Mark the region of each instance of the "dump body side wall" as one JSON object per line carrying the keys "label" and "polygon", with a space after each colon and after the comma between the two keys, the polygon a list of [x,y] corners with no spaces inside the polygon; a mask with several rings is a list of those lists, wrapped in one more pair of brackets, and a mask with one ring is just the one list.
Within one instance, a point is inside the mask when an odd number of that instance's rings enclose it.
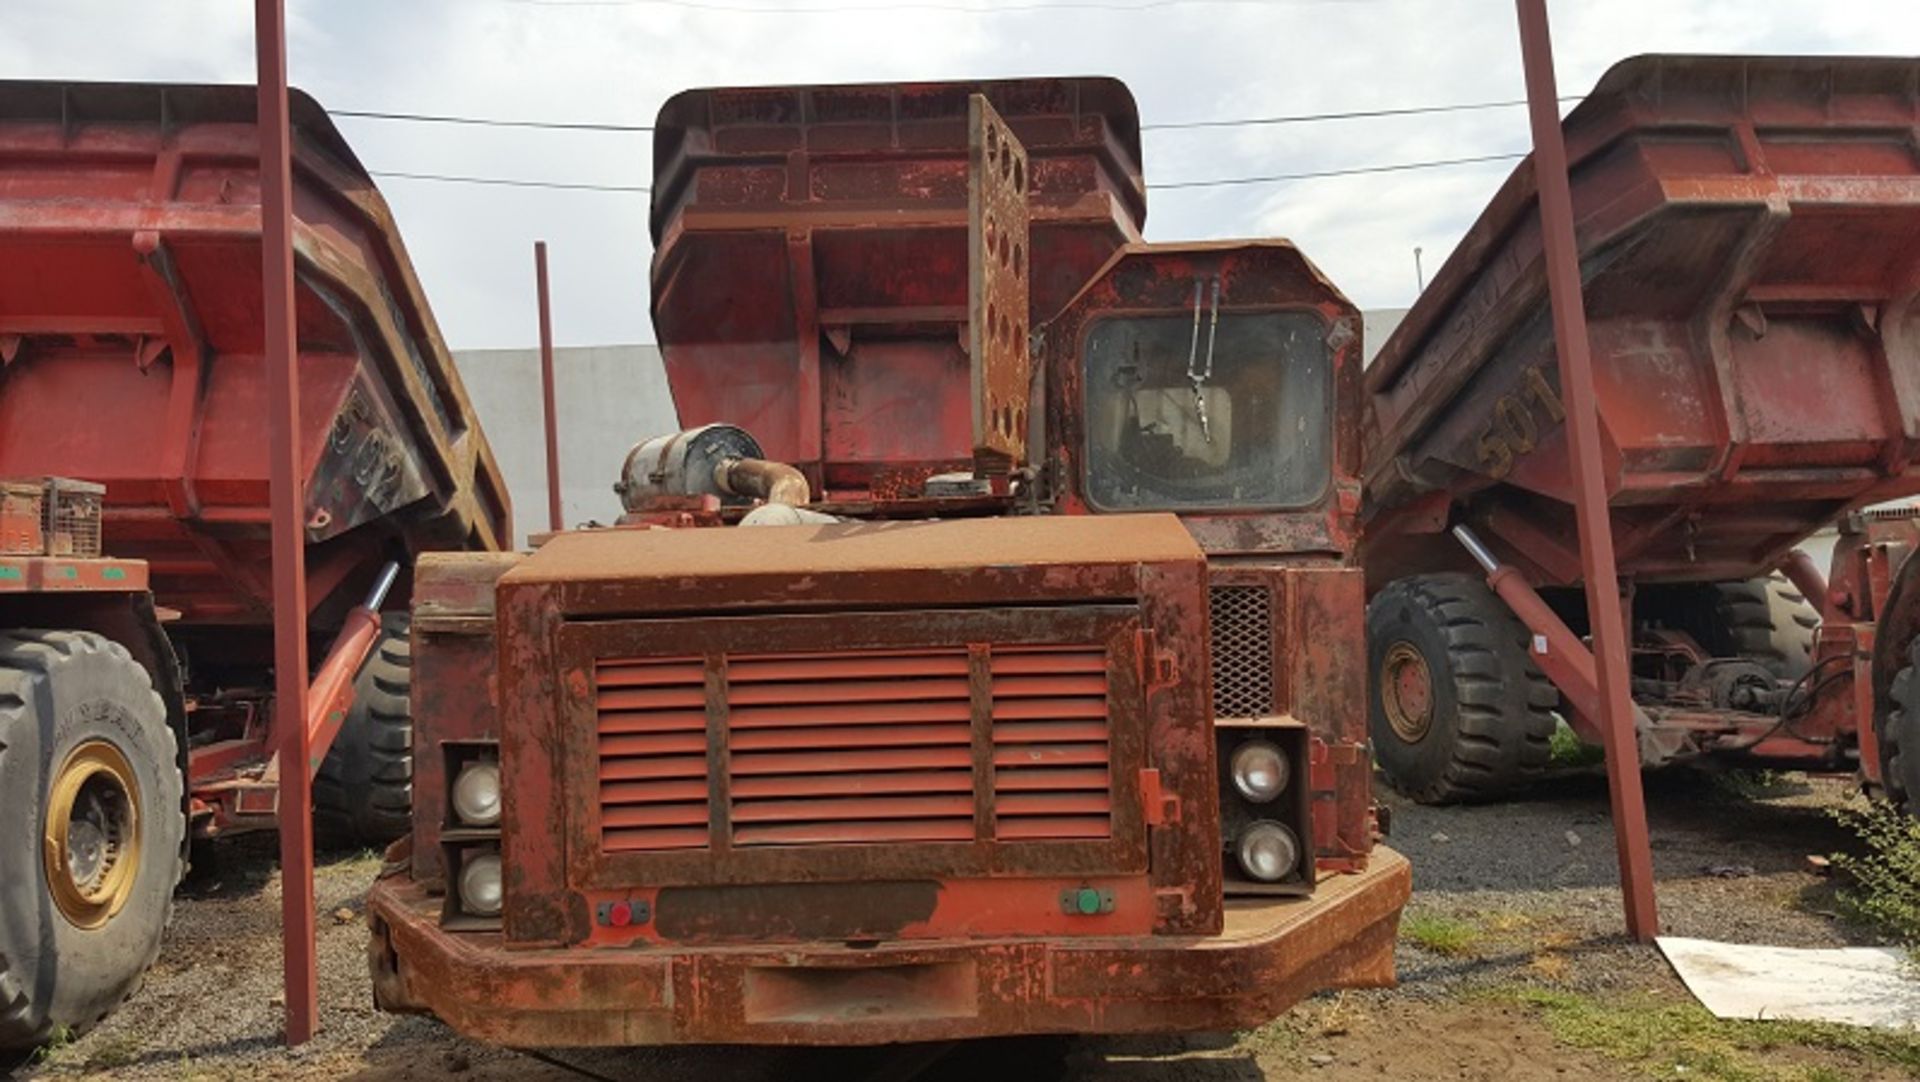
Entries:
{"label": "dump body side wall", "polygon": [[770,456],[800,466],[818,494],[856,498],[913,486],[930,473],[967,466],[972,444],[968,356],[967,100],[971,92],[985,93],[1029,151],[1032,169],[1031,305],[1035,322],[1058,310],[1121,244],[1138,239],[1145,214],[1136,110],[1125,88],[1110,79],[1034,79],[968,84],[691,90],[663,107],[655,137],[653,316],[681,423],[737,423],[755,434]]}
{"label": "dump body side wall", "polygon": [[[1621,572],[1643,580],[1744,578],[1767,571],[1788,548],[1850,508],[1920,491],[1912,465],[1920,425],[1920,155],[1911,135],[1920,118],[1920,66],[1910,59],[1643,57],[1617,65],[1566,122],[1613,528]],[[1445,522],[1432,501],[1453,500],[1490,543],[1544,584],[1578,578],[1562,422],[1530,160],[1519,167],[1380,353],[1367,378],[1369,569],[1376,585],[1401,574],[1455,565],[1454,552],[1425,535]]]}
{"label": "dump body side wall", "polygon": [[[0,476],[67,475],[106,483],[106,551],[149,561],[160,604],[182,611],[186,624],[265,624],[270,603],[264,389],[259,322],[259,185],[250,88],[8,82],[0,85],[0,403]],[[308,481],[309,598],[317,608],[364,585],[388,550],[497,547],[510,541],[507,492],[383,201],[317,104],[296,95],[294,169],[302,421],[299,443]]]}

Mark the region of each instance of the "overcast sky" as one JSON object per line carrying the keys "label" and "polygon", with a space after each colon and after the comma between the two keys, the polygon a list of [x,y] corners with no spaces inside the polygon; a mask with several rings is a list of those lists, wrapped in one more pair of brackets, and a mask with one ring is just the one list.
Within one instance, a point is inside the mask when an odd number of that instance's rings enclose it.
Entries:
{"label": "overcast sky", "polygon": [[[846,0],[290,0],[291,80],[330,108],[646,124],[674,91],[697,86],[1083,74],[1112,74],[1131,84],[1146,123],[1517,99],[1523,93],[1512,0],[940,0],[899,8]],[[648,341],[646,195],[480,187],[395,179],[382,182],[445,334],[455,348],[522,346],[536,341],[530,243],[550,242],[557,337],[564,345]],[[1423,247],[1429,276],[1512,167],[1504,163],[1254,186],[1152,192],[1146,233],[1151,240],[1279,236],[1292,238],[1363,307],[1404,307],[1416,291],[1411,249]],[[1920,54],[1920,9],[1915,0],[1556,0],[1551,7],[1562,93],[1581,94],[1616,60],[1644,51]],[[3,0],[0,4],[0,77],[246,82],[252,79],[251,2],[240,0]],[[1144,154],[1148,182],[1314,171],[1525,150],[1525,110],[1510,108],[1402,118],[1147,133]],[[619,184],[647,183],[650,147],[646,135],[465,128],[339,118],[338,124],[369,169]]]}

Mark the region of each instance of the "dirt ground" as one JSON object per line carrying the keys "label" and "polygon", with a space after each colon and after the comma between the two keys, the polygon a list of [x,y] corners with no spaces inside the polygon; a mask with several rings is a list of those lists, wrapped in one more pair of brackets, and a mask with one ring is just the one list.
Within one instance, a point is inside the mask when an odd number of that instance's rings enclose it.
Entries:
{"label": "dirt ground", "polygon": [[[366,935],[359,898],[379,866],[372,853],[326,855],[317,873],[323,1010],[321,1037],[297,1051],[279,1047],[278,882],[271,839],[238,839],[204,853],[179,899],[166,950],[143,989],[99,1030],[50,1051],[22,1070],[27,1078],[352,1078],[374,1080],[718,1079],[1043,1078],[1205,1082],[1299,1077],[1330,1081],[1720,1079],[1732,1082],[1887,1080],[1920,1077],[1920,1040],[1819,1027],[1715,1022],[1696,1008],[1657,952],[1623,942],[1605,786],[1595,774],[1566,775],[1513,804],[1427,809],[1387,795],[1394,845],[1413,860],[1417,887],[1401,928],[1398,989],[1318,997],[1257,1032],[1171,1039],[1007,1041],[947,1047],[825,1052],[729,1049],[516,1052],[468,1043],[431,1020],[386,1016],[372,1009],[363,965]],[[1664,928],[1678,934],[1782,945],[1837,945],[1871,940],[1836,916],[1833,883],[1810,870],[1807,858],[1848,844],[1826,810],[1850,798],[1839,782],[1670,773],[1649,779],[1654,852]]]}

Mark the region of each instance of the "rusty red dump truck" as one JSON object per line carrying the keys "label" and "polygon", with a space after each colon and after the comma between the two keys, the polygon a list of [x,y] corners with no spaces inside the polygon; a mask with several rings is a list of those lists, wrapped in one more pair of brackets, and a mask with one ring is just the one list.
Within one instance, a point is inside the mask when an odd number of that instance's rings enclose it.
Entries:
{"label": "rusty red dump truck", "polygon": [[[1852,773],[1904,802],[1920,791],[1920,584],[1915,511],[1864,509],[1920,493],[1920,63],[1912,59],[1644,56],[1616,65],[1564,122],[1614,546],[1624,588],[1641,761],[1710,758]],[[1366,500],[1374,749],[1389,781],[1420,800],[1494,797],[1540,773],[1559,712],[1584,741],[1600,743],[1582,576],[1531,160],[1516,170],[1376,358],[1366,375]],[[1834,522],[1840,535],[1826,575],[1795,547]]]}
{"label": "rusty red dump truck", "polygon": [[[0,82],[0,798],[10,810],[0,817],[0,1051],[88,1027],[121,1002],[156,955],[189,838],[275,824],[279,770],[273,754],[268,470],[260,283],[260,188],[253,88]],[[306,477],[307,623],[318,660],[308,724],[326,761],[312,764],[320,826],[346,841],[383,841],[405,831],[412,789],[406,615],[376,612],[388,586],[405,599],[414,553],[439,548],[491,551],[511,542],[507,493],[381,196],[320,107],[293,96],[300,444]]]}
{"label": "rusty red dump truck", "polygon": [[653,316],[684,431],[643,441],[618,469],[622,524],[557,534],[529,554],[423,557],[414,594],[415,819],[369,898],[375,999],[387,1009],[432,1012],[464,1033],[504,1044],[871,1043],[1023,1033],[1217,1030],[1263,1023],[1316,989],[1388,983],[1408,863],[1377,843],[1366,749],[1362,574],[1357,561],[1359,322],[1355,308],[1286,241],[1146,245],[1137,110],[1122,84],[1099,78],[710,90],[671,99],[655,128]]}

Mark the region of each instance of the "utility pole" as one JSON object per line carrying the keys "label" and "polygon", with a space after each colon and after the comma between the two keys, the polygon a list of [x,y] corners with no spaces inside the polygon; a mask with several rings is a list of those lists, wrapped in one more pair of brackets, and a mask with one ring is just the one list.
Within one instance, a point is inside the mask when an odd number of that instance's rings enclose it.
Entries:
{"label": "utility pole", "polygon": [[564,529],[559,461],[554,353],[551,325],[549,283],[546,242],[537,240],[535,247],[536,280],[549,514],[549,529],[557,533]]}
{"label": "utility pole", "polygon": [[257,113],[261,186],[263,364],[267,383],[275,693],[272,728],[279,767],[277,812],[282,878],[284,1037],[290,1047],[310,1041],[318,1025],[309,734],[306,715],[308,665],[304,555],[304,478],[299,464],[300,416],[291,204],[291,146],[287,81],[284,0],[255,0],[258,108]]}
{"label": "utility pole", "polygon": [[1563,400],[1574,501],[1594,651],[1600,717],[1627,929],[1632,937],[1645,944],[1658,934],[1658,922],[1633,706],[1630,696],[1626,631],[1605,484],[1587,325],[1585,317],[1566,150],[1561,124],[1545,0],[1516,0],[1534,149],[1532,161],[1538,192],[1543,244]]}

